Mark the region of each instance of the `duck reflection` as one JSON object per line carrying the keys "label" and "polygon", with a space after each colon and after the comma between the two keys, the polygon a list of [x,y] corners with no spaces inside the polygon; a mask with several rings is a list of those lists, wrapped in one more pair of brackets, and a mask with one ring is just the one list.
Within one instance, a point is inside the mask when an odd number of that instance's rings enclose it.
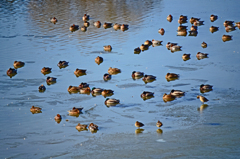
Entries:
{"label": "duck reflection", "polygon": [[208,107],[208,104],[202,104],[198,109],[198,111],[202,112],[202,111]]}
{"label": "duck reflection", "polygon": [[143,133],[144,129],[140,128],[139,128],[135,130],[135,134],[139,134]]}
{"label": "duck reflection", "polygon": [[163,130],[162,129],[158,129],[155,131],[159,134],[163,134]]}

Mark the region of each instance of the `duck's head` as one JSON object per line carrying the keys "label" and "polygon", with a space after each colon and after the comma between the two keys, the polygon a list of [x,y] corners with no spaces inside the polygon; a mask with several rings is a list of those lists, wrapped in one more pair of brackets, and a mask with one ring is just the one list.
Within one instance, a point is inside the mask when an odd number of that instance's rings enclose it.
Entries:
{"label": "duck's head", "polygon": [[172,94],[174,91],[174,89],[172,89],[171,92]]}
{"label": "duck's head", "polygon": [[168,94],[164,93],[163,97],[167,95]]}
{"label": "duck's head", "polygon": [[97,88],[93,87],[92,90],[96,89]]}
{"label": "duck's head", "polygon": [[133,71],[132,74],[136,73],[136,71]]}
{"label": "duck's head", "polygon": [[109,100],[109,98],[105,98],[107,99],[105,101]]}
{"label": "duck's head", "polygon": [[59,114],[57,114],[57,117],[61,117],[61,115]]}

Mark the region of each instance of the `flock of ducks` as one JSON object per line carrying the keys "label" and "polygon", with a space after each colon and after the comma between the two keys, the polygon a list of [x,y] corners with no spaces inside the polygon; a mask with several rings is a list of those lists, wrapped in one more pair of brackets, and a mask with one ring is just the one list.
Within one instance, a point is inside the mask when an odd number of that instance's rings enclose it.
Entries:
{"label": "flock of ducks", "polygon": [[[100,95],[106,97],[105,104],[107,106],[115,106],[120,103],[120,100],[112,98],[106,98],[113,95],[114,91],[109,89],[95,88],[90,89],[89,84],[85,83],[82,83],[78,86],[69,86],[67,89],[69,93],[75,93],[88,94],[92,93],[93,96]],[[148,50],[150,46],[154,46],[153,47],[162,45],[162,41],[152,39],[154,40],[147,40],[139,47],[134,49],[134,54],[139,54],[140,52]],[[144,72],[132,71],[132,79],[141,79],[146,83],[152,82],[156,80],[156,76],[144,74]],[[200,18],[195,18],[193,17],[189,20],[192,25],[189,32],[189,36],[195,36],[198,34],[197,30],[199,26],[203,25],[204,21],[201,21]],[[181,24],[187,23],[188,17],[181,15],[178,20],[179,26],[177,31],[177,35],[182,36],[187,36],[187,26]],[[185,92],[178,90],[173,90],[168,94],[164,93],[163,98],[162,96],[164,102],[172,101],[176,99],[185,95]],[[17,69],[22,67],[26,64],[21,61],[14,61],[13,66],[15,67],[7,69],[7,75],[11,78],[17,74]],[[109,67],[108,72],[103,75],[103,80],[106,81],[111,80],[112,76],[121,73],[121,69]],[[95,132],[98,130],[98,126],[93,123],[86,125],[78,123],[76,129],[80,131],[89,129],[91,132]],[[108,28],[112,27],[116,30],[120,29],[123,31],[128,30],[128,25],[115,23],[115,24],[105,22],[103,25],[104,28]],[[224,24],[226,32],[233,31],[237,26],[240,30],[240,22],[236,22],[234,27],[234,21],[225,21]],[[181,51],[182,46],[180,46],[176,43],[167,42],[166,48],[172,52]],[[73,107],[70,111],[68,109],[69,115],[75,116],[79,116],[82,112],[83,108],[79,108]],[[88,26],[91,24],[87,21],[90,19],[89,15],[85,14],[82,18],[84,22],[84,24],[81,28],[82,31],[86,31]],[[141,95],[142,100],[146,100],[154,97],[154,92],[144,91]],[[180,75],[173,73],[167,73],[165,77],[167,81],[172,81],[178,79]],[[202,84],[200,87],[200,92],[205,93],[211,91],[213,86],[207,84],[207,85]],[[77,77],[85,75],[87,70],[79,69],[78,68],[73,72]],[[45,75],[50,74],[53,68],[46,67],[42,67],[41,73]],[[50,85],[56,83],[57,78],[51,77],[47,77],[46,80],[47,85]],[[68,66],[70,62],[64,61],[60,61],[57,65],[60,69]],[[33,106],[29,109],[33,113],[41,113],[42,108]],[[199,52],[195,55],[199,59],[207,58],[208,54]],[[197,98],[203,103],[210,101],[205,96],[198,95]],[[232,40],[232,36],[228,35],[223,35],[222,38],[223,42],[227,41]],[[103,58],[99,56],[95,58],[95,62],[99,65],[103,62]],[[73,24],[69,29],[71,32],[75,31],[79,29],[78,25]],[[57,114],[54,118],[57,123],[61,122],[62,118],[60,114]],[[185,61],[190,59],[190,54],[183,54],[182,59]],[[217,20],[218,16],[212,14],[209,19],[213,22]],[[211,26],[210,28],[210,32],[214,32],[218,31],[219,27]],[[135,126],[139,128],[144,126],[144,124],[136,120]],[[42,84],[39,88],[39,92],[44,92],[47,88]],[[104,46],[104,50],[110,52],[112,49],[111,45]],[[93,23],[95,27],[100,28],[101,24],[100,20]],[[55,17],[50,19],[50,21],[55,24],[59,21]],[[173,15],[168,15],[167,20],[171,23],[173,19]],[[159,34],[164,35],[165,31],[163,28],[158,30]],[[156,126],[160,127],[163,125],[161,121],[157,121]],[[204,42],[200,45],[204,48],[207,48],[207,43]]]}

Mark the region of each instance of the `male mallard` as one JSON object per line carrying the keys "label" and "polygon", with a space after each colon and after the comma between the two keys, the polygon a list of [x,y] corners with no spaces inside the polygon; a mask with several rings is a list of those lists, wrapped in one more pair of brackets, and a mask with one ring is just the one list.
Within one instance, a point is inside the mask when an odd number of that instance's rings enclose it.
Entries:
{"label": "male mallard", "polygon": [[90,123],[88,128],[89,128],[90,131],[93,132],[98,130],[98,126],[96,124]]}
{"label": "male mallard", "polygon": [[114,74],[121,73],[121,70],[117,68],[115,68],[109,67],[108,72],[110,74]]}
{"label": "male mallard", "polygon": [[173,43],[169,42],[166,44],[166,48],[169,50],[171,46],[177,45],[177,43]]}
{"label": "male mallard", "polygon": [[69,30],[73,32],[74,31],[78,30],[79,28],[79,26],[74,24],[71,26],[70,26]]}
{"label": "male mallard", "polygon": [[58,61],[60,62],[56,65],[60,68],[64,68],[67,67],[69,62],[63,61]]}
{"label": "male mallard", "polygon": [[107,45],[102,47],[105,49],[103,50],[107,51],[111,51],[112,49],[111,45]]}
{"label": "male mallard", "polygon": [[68,110],[70,116],[71,115],[79,115],[81,112],[83,108],[77,108],[73,107],[72,110]]}
{"label": "male mallard", "polygon": [[122,31],[128,30],[129,25],[125,24],[122,24],[120,28]]}
{"label": "male mallard", "polygon": [[140,78],[144,76],[144,73],[142,72],[140,72],[136,71],[138,72],[134,71],[132,73],[132,78],[135,78],[140,77]]}
{"label": "male mallard", "polygon": [[233,25],[234,21],[226,21],[223,23],[224,27],[225,27],[229,25]]}
{"label": "male mallard", "polygon": [[57,18],[55,17],[51,18],[50,17],[50,21],[55,24],[57,22],[58,22]]}
{"label": "male mallard", "polygon": [[207,46],[207,43],[206,42],[202,42],[201,46],[204,48],[208,47]]}
{"label": "male mallard", "polygon": [[225,27],[226,32],[230,32],[236,30],[236,28],[235,30],[236,26],[230,25],[229,25]]}
{"label": "male mallard", "polygon": [[197,98],[199,98],[202,103],[209,101],[208,99],[200,95],[198,95]]}
{"label": "male mallard", "polygon": [[13,63],[14,68],[19,68],[24,66],[26,64],[24,62],[20,61],[14,61],[14,65]]}
{"label": "male mallard", "polygon": [[88,21],[90,16],[86,14],[84,14],[84,16],[82,18],[83,21]]}
{"label": "male mallard", "polygon": [[182,58],[185,62],[186,61],[190,59],[190,55],[192,54],[183,54]]}
{"label": "male mallard", "polygon": [[34,113],[38,112],[41,112],[42,108],[38,107],[32,106],[30,109],[31,112],[36,112]]}
{"label": "male mallard", "polygon": [[102,93],[103,89],[99,88],[97,88],[93,87],[91,92],[94,93]]}
{"label": "male mallard", "polygon": [[102,27],[101,26],[101,22],[100,21],[96,21],[95,23],[94,21],[94,26],[98,28]]}
{"label": "male mallard", "polygon": [[78,126],[77,124],[76,129],[80,131],[81,130],[86,130],[87,129],[87,125],[82,124],[78,123]]}
{"label": "male mallard", "polygon": [[173,18],[171,14],[170,13],[167,17],[167,19],[170,23],[171,22]]}
{"label": "male mallard", "polygon": [[77,76],[81,75],[85,75],[86,74],[86,70],[82,69],[78,69],[78,67],[74,72],[75,75]]}
{"label": "male mallard", "polygon": [[103,79],[106,81],[111,79],[112,75],[111,75],[107,73],[106,72],[103,76]]}
{"label": "male mallard", "polygon": [[108,28],[112,27],[112,23],[107,23],[106,21],[103,25],[103,26],[105,29]]}
{"label": "male mallard", "polygon": [[140,122],[136,121],[135,124],[135,126],[139,128],[144,126],[144,124]]}
{"label": "male mallard", "polygon": [[46,81],[47,83],[51,83],[52,82],[53,83],[54,81],[55,83],[57,78],[51,77],[47,77]]}
{"label": "male mallard", "polygon": [[185,95],[185,92],[184,92],[180,90],[176,90],[172,89],[170,93],[170,95],[177,96],[181,96]]}
{"label": "male mallard", "polygon": [[90,23],[87,21],[85,21],[84,24],[85,27],[89,27]]}
{"label": "male mallard", "polygon": [[95,63],[99,64],[98,65],[102,63],[103,62],[103,58],[99,56],[98,55],[95,59]]}
{"label": "male mallard", "polygon": [[39,86],[39,91],[45,91],[46,89],[46,87],[42,84],[43,85]]}
{"label": "male mallard", "polygon": [[43,74],[47,74],[51,73],[52,68],[47,67],[43,67],[41,71]]}
{"label": "male mallard", "polygon": [[61,120],[62,118],[60,114],[58,114],[53,118],[56,120]]}
{"label": "male mallard", "polygon": [[149,46],[150,45],[146,45],[142,44],[140,47],[140,48],[142,51],[147,50],[148,50]]}
{"label": "male mallard", "polygon": [[89,87],[89,84],[82,82],[79,86],[80,90],[81,88],[85,88]]}
{"label": "male mallard", "polygon": [[134,49],[134,53],[137,54],[139,54],[141,51],[142,50],[138,47]]}
{"label": "male mallard", "polygon": [[197,18],[191,17],[189,21],[190,21],[191,25],[192,24],[196,21],[199,21],[200,19],[201,18]]}
{"label": "male mallard", "polygon": [[150,97],[154,96],[154,92],[152,92],[144,91],[141,95],[142,98],[149,97]]}
{"label": "male mallard", "polygon": [[163,125],[161,121],[160,123],[159,119],[158,122],[156,124],[157,127],[161,127]]}
{"label": "male mallard", "polygon": [[162,28],[158,30],[158,33],[162,35],[164,35],[165,31],[163,28]]}
{"label": "male mallard", "polygon": [[239,28],[240,28],[240,22],[235,22],[235,26]]}
{"label": "male mallard", "polygon": [[7,73],[7,75],[11,77],[12,76],[16,75],[17,74],[17,70],[12,68],[9,68],[6,73]]}
{"label": "male mallard", "polygon": [[174,73],[167,73],[165,77],[166,79],[173,78],[179,78],[179,75]]}
{"label": "male mallard", "polygon": [[211,22],[215,22],[213,21],[217,20],[218,16],[217,15],[213,15],[213,13],[210,17]]}
{"label": "male mallard", "polygon": [[68,88],[68,92],[70,93],[74,93],[79,92],[79,90],[80,88],[76,86],[71,86],[71,84]]}
{"label": "male mallard", "polygon": [[117,30],[121,28],[121,24],[115,23],[113,26],[114,29]]}
{"label": "male mallard", "polygon": [[91,90],[90,91],[90,87],[85,87],[87,88],[81,88],[80,91],[81,94],[90,94]]}
{"label": "male mallard", "polygon": [[105,90],[101,90],[103,91],[101,92],[102,96],[107,97],[108,96],[112,96],[114,92],[114,91],[109,89],[107,90],[106,88]]}
{"label": "male mallard", "polygon": [[87,27],[83,26],[81,27],[81,31],[85,32],[86,30],[87,32]]}
{"label": "male mallard", "polygon": [[152,39],[152,44],[153,46],[157,46],[161,45],[161,44],[163,41],[156,40]]}
{"label": "male mallard", "polygon": [[222,39],[224,42],[227,41],[232,40],[232,36],[230,35],[224,35],[223,34]]}
{"label": "male mallard", "polygon": [[202,84],[201,86],[200,84],[200,92],[202,92],[202,93],[211,91],[213,86],[211,85],[205,84],[207,85]]}
{"label": "male mallard", "polygon": [[175,99],[176,97],[170,94],[168,94],[164,93],[163,98],[164,102],[171,101]]}
{"label": "male mallard", "polygon": [[211,26],[209,30],[210,30],[211,33],[213,33],[217,31],[218,31],[219,27]]}
{"label": "male mallard", "polygon": [[205,58],[209,57],[208,56],[208,55],[209,54],[205,53],[198,52],[196,56],[198,60]]}

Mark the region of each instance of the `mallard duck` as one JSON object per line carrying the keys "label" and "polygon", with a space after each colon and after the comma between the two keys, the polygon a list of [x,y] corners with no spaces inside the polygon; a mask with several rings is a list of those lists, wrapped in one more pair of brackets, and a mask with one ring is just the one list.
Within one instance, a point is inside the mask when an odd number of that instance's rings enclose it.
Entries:
{"label": "mallard duck", "polygon": [[205,21],[201,21],[195,20],[193,24],[195,26],[196,26],[205,25],[203,24],[204,22]]}
{"label": "mallard duck", "polygon": [[56,120],[61,120],[62,118],[60,114],[58,114],[53,118]]}
{"label": "mallard duck", "polygon": [[188,20],[187,16],[180,15],[179,19],[180,18],[181,18],[186,21]]}
{"label": "mallard duck", "polygon": [[98,130],[98,126],[96,124],[90,123],[88,128],[89,128],[90,131],[93,132]]}
{"label": "mallard duck", "polygon": [[138,47],[134,49],[134,53],[137,54],[139,54],[141,51],[142,50]]}
{"label": "mallard duck", "polygon": [[195,31],[189,31],[189,35],[187,36],[197,36],[198,33],[197,30],[193,30]]}
{"label": "mallard duck", "polygon": [[213,13],[210,17],[211,22],[215,22],[213,21],[217,20],[218,16],[217,15],[213,15]]}
{"label": "mallard duck", "polygon": [[70,62],[63,61],[59,61],[59,63],[57,65],[58,67],[63,68],[67,67],[69,63]]}
{"label": "mallard duck", "polygon": [[40,112],[42,109],[43,108],[32,106],[30,109],[31,112]]}
{"label": "mallard duck", "polygon": [[225,21],[223,24],[225,27],[229,25],[233,25],[234,21]]}
{"label": "mallard duck", "polygon": [[235,22],[235,26],[239,28],[240,28],[240,22]]}
{"label": "mallard duck", "polygon": [[192,31],[197,31],[198,27],[197,26],[193,26],[193,24],[190,29]]}
{"label": "mallard duck", "polygon": [[148,40],[147,39],[144,43],[144,45],[152,46],[150,45],[152,45],[152,41]]}
{"label": "mallard duck", "polygon": [[167,21],[171,22],[173,18],[171,14],[170,13],[167,17]]}
{"label": "mallard duck", "polygon": [[70,26],[69,30],[73,32],[74,31],[78,30],[79,28],[79,26],[74,24],[71,26]]}
{"label": "mallard duck", "polygon": [[51,18],[50,17],[50,21],[55,24],[57,22],[58,22],[57,18],[55,17]]}
{"label": "mallard duck", "polygon": [[108,73],[112,75],[113,74],[121,73],[121,70],[117,68],[115,68],[109,67],[108,72]]}
{"label": "mallard duck", "polygon": [[72,93],[76,92],[80,92],[79,91],[80,88],[76,86],[71,86],[71,84],[68,88],[68,92]]}
{"label": "mallard duck", "polygon": [[230,25],[229,25],[225,27],[226,32],[230,32],[236,30],[236,28],[235,30],[236,26]]}
{"label": "mallard duck", "polygon": [[181,96],[185,95],[185,92],[184,92],[180,90],[176,90],[172,89],[170,93],[170,95],[177,96]]}
{"label": "mallard duck", "polygon": [[112,75],[111,75],[107,73],[106,72],[103,76],[103,79],[106,81],[111,79]]}
{"label": "mallard duck", "polygon": [[209,56],[207,55],[209,54],[205,53],[198,52],[196,56],[199,60],[200,59],[207,58]]}
{"label": "mallard duck", "polygon": [[213,86],[212,85],[208,85],[207,83],[207,85],[201,84],[200,87],[200,91],[202,92],[206,92],[211,91]]}
{"label": "mallard duck", "polygon": [[86,74],[86,70],[82,69],[78,69],[78,67],[74,72],[74,73],[76,76],[81,75],[85,75]]}
{"label": "mallard duck", "polygon": [[207,46],[207,43],[206,42],[202,42],[201,46],[204,48],[208,47]]}
{"label": "mallard duck", "polygon": [[186,26],[180,25],[179,27],[178,25],[178,30],[176,31],[186,31],[188,26]]}
{"label": "mallard duck", "polygon": [[185,62],[186,61],[190,59],[190,55],[192,54],[183,54],[182,58]]}
{"label": "mallard duck", "polygon": [[102,90],[101,94],[103,94],[101,95],[105,97],[113,95],[114,91],[109,89],[107,90],[106,88],[105,90]]}
{"label": "mallard duck", "polygon": [[179,25],[180,24],[187,23],[187,20],[183,18],[180,17],[178,20]]}
{"label": "mallard duck", "polygon": [[128,30],[129,26],[130,25],[124,24],[122,24],[120,28],[122,31]]}
{"label": "mallard duck", "polygon": [[81,28],[82,33],[83,32],[87,31],[87,27],[83,26]]}
{"label": "mallard duck", "polygon": [[201,18],[197,18],[191,17],[189,21],[190,21],[191,25],[192,24],[196,21],[199,21],[200,19]]}
{"label": "mallard duck", "polygon": [[165,77],[166,79],[173,78],[179,78],[179,75],[174,73],[167,73]]}
{"label": "mallard duck", "polygon": [[20,61],[14,61],[14,65],[13,63],[14,68],[19,68],[24,66],[26,64],[24,62]]}
{"label": "mallard duck", "polygon": [[219,27],[211,26],[209,30],[210,30],[211,33],[213,33],[219,30]]}
{"label": "mallard duck", "polygon": [[163,41],[156,40],[152,39],[152,45],[155,46],[161,45],[161,44]]}
{"label": "mallard duck", "polygon": [[136,71],[138,72],[134,71],[133,70],[132,75],[133,78],[138,77],[143,77],[145,75],[143,74],[145,73],[141,72]]}
{"label": "mallard duck", "polygon": [[83,21],[88,21],[90,16],[86,14],[84,14],[84,16],[82,18]]}
{"label": "mallard duck", "polygon": [[105,51],[111,51],[112,49],[111,45],[105,45],[107,46],[103,46]]}
{"label": "mallard duck", "polygon": [[89,84],[82,82],[79,86],[80,90],[81,88],[85,88],[89,87]]}
{"label": "mallard duck", "polygon": [[230,35],[223,35],[222,38],[223,41],[226,42],[224,41],[228,41],[232,40],[232,36]]}
{"label": "mallard duck", "polygon": [[210,101],[207,99],[207,98],[200,95],[198,95],[197,98],[199,98],[202,103]]}
{"label": "mallard duck", "polygon": [[43,85],[39,86],[39,91],[45,91],[46,89],[46,87],[42,84]]}
{"label": "mallard duck", "polygon": [[56,82],[56,79],[58,78],[51,77],[47,77],[46,81],[47,83]]}
{"label": "mallard duck", "polygon": [[158,33],[162,35],[164,35],[165,31],[163,28],[162,28],[158,30]]}
{"label": "mallard duck", "polygon": [[151,80],[155,80],[156,78],[156,76],[150,75],[145,75],[142,80],[146,81]]}
{"label": "mallard duck", "polygon": [[141,95],[142,98],[153,96],[154,96],[154,92],[152,92],[144,91]]}
{"label": "mallard duck", "polygon": [[170,94],[168,94],[164,93],[163,98],[164,102],[171,101],[175,99],[176,97]]}
{"label": "mallard duck", "polygon": [[181,51],[182,46],[171,44],[170,48],[168,48],[172,51],[171,52]]}
{"label": "mallard duck", "polygon": [[80,130],[84,130],[87,129],[87,125],[82,124],[78,123],[78,126],[77,124],[76,129],[80,131]]}
{"label": "mallard duck", "polygon": [[178,45],[178,43],[173,43],[169,42],[166,44],[166,48],[169,50],[171,46]]}
{"label": "mallard duck", "polygon": [[101,26],[101,22],[100,21],[96,21],[95,23],[94,21],[94,26],[98,28],[102,27]]}
{"label": "mallard duck", "polygon": [[81,94],[90,94],[91,90],[90,91],[90,87],[85,87],[87,88],[82,88],[79,90]]}
{"label": "mallard duck", "polygon": [[8,76],[13,76],[17,74],[17,70],[13,68],[9,68],[6,73],[7,73]]}
{"label": "mallard duck", "polygon": [[47,67],[43,67],[41,70],[42,73],[45,74],[51,73],[52,68]]}
{"label": "mallard duck", "polygon": [[117,30],[121,28],[121,24],[115,23],[113,26],[114,29]]}
{"label": "mallard duck", "polygon": [[150,45],[146,45],[142,44],[140,47],[140,48],[142,51],[147,50],[148,50],[149,46]]}
{"label": "mallard duck", "polygon": [[112,27],[112,23],[107,23],[106,21],[103,25],[103,26],[105,29],[108,28]]}
{"label": "mallard duck", "polygon": [[70,116],[71,115],[79,115],[81,112],[83,108],[77,108],[73,107],[72,110],[68,110]]}
{"label": "mallard duck", "polygon": [[105,103],[107,105],[115,105],[120,103],[120,100],[112,98],[110,99],[111,98],[106,98]]}
{"label": "mallard duck", "polygon": [[91,92],[94,93],[102,93],[103,89],[99,88],[97,88],[93,87]]}
{"label": "mallard duck", "polygon": [[161,127],[163,125],[161,121],[160,123],[159,119],[158,122],[156,124],[157,127]]}
{"label": "mallard duck", "polygon": [[95,63],[99,64],[98,65],[102,63],[103,62],[103,58],[99,56],[98,55],[95,59]]}
{"label": "mallard duck", "polygon": [[186,36],[187,34],[187,30],[179,30],[181,31],[177,31],[177,36]]}
{"label": "mallard duck", "polygon": [[135,124],[135,126],[139,128],[144,126],[144,124],[140,122],[136,121]]}
{"label": "mallard duck", "polygon": [[91,24],[87,21],[85,21],[84,24],[85,27],[89,27],[90,25]]}

